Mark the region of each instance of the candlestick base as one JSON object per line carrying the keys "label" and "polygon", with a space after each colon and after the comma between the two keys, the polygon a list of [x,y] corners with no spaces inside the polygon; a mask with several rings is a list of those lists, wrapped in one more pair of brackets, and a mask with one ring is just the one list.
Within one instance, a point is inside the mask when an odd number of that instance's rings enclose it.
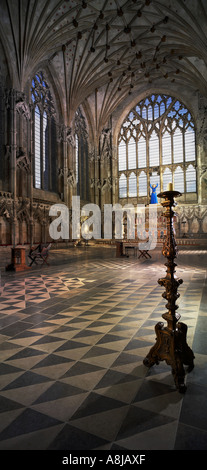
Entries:
{"label": "candlestick base", "polygon": [[164,323],[160,322],[155,326],[156,338],[156,342],[146,357],[143,362],[145,366],[150,368],[155,364],[159,364],[159,362],[165,360],[167,364],[171,366],[175,384],[176,387],[180,393],[185,393],[186,387],[184,382],[185,378],[185,374],[184,365],[188,365],[188,373],[194,368],[194,355],[192,351],[188,345],[186,341],[187,331],[187,326],[183,323],[177,323],[175,331],[170,330],[166,327],[164,327]]}
{"label": "candlestick base", "polygon": [[174,261],[177,255],[177,248],[176,241],[174,236],[173,221],[175,214],[173,209],[176,204],[173,198],[181,196],[181,193],[174,191],[164,191],[157,196],[165,200],[161,203],[165,210],[165,215],[167,222],[167,231],[163,246],[162,254],[168,259],[165,265],[167,269],[165,278],[158,279],[158,283],[165,288],[165,292],[161,296],[167,300],[166,308],[169,310],[161,317],[167,321],[167,327],[161,321],[155,326],[156,338],[156,343],[151,349],[149,353],[143,361],[145,366],[149,367],[159,363],[159,361],[165,360],[167,364],[171,365],[174,381],[177,388],[181,393],[185,393],[186,387],[184,382],[185,376],[184,364],[188,366],[188,371],[192,370],[194,366],[194,354],[186,343],[187,327],[184,323],[179,322],[180,316],[177,312],[178,307],[175,302],[179,298],[178,287],[183,283],[183,279],[177,279],[175,275],[175,270],[176,264]]}

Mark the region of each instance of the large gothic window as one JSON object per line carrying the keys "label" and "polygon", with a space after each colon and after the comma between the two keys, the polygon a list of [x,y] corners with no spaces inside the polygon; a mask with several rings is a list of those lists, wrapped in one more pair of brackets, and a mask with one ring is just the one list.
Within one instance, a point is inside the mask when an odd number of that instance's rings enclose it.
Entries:
{"label": "large gothic window", "polygon": [[158,184],[157,193],[166,190],[168,182],[173,182],[174,188],[182,193],[196,193],[196,162],[195,131],[193,119],[188,109],[179,101],[175,98],[166,95],[158,94],[154,94],[143,100],[132,109],[124,121],[120,130],[118,142],[119,198],[145,197],[149,195],[150,184]]}
{"label": "large gothic window", "polygon": [[32,81],[31,94],[33,105],[34,119],[34,185],[36,188],[53,191],[56,191],[56,125],[54,116],[55,111],[50,91],[42,73],[41,72],[36,74]]}

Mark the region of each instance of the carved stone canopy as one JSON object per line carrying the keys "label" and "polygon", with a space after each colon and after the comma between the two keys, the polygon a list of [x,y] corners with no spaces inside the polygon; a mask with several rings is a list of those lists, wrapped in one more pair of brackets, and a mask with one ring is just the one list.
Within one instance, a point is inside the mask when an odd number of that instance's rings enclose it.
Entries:
{"label": "carved stone canopy", "polygon": [[30,160],[28,156],[24,151],[22,147],[19,148],[19,153],[16,158],[16,162],[17,168],[24,170],[26,173],[30,173],[31,171],[31,164]]}
{"label": "carved stone canopy", "polygon": [[30,120],[31,118],[31,114],[28,104],[24,101],[19,101],[18,103],[17,101],[16,108],[17,112],[25,117],[26,119]]}

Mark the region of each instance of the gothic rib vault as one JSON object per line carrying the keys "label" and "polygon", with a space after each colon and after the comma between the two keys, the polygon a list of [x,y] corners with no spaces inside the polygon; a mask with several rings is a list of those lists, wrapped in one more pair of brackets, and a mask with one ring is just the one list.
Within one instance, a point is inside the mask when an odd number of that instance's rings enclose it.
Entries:
{"label": "gothic rib vault", "polygon": [[69,125],[74,113],[79,106],[98,89],[102,91],[102,104],[98,116],[93,116],[97,131],[100,131],[110,115],[129,93],[134,93],[154,85],[164,87],[174,83],[183,84],[188,88],[199,91],[205,96],[207,92],[206,72],[207,14],[204,0],[193,1],[175,0],[95,0],[72,0],[68,1],[48,0],[16,1],[2,0],[0,26],[1,47],[4,51],[5,59],[1,69],[1,78],[7,76],[7,80],[13,88],[23,91],[29,80],[41,65],[46,68],[50,79],[55,84],[56,94],[65,125]]}

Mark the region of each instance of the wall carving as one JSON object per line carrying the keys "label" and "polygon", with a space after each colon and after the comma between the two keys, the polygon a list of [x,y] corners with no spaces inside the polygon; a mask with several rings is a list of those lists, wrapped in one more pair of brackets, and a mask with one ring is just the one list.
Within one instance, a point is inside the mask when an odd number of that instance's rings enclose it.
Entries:
{"label": "wall carving", "polygon": [[60,125],[58,128],[58,141],[59,143],[66,142],[72,147],[75,147],[75,140],[74,136],[72,132],[72,128],[70,126]]}
{"label": "wall carving", "polygon": [[[91,202],[100,204],[103,210],[103,204],[118,202],[117,148],[114,144],[113,137],[113,130],[109,122],[102,130],[98,140],[92,139],[89,134],[87,120],[80,106],[75,114],[74,123],[72,127],[56,123],[58,133],[57,140],[61,144],[57,146],[57,165],[55,169],[55,177],[58,181],[58,193],[44,193],[33,188],[33,176],[34,140],[32,119],[34,107],[34,102],[30,105],[25,94],[12,89],[4,89],[1,95],[2,105],[2,118],[4,122],[2,137],[2,153],[7,181],[2,180],[0,194],[0,243],[11,243],[12,227],[16,226],[16,243],[49,241],[49,225],[51,221],[49,214],[49,208],[61,194],[62,201],[70,205],[72,194],[76,194],[77,184],[86,191],[80,194],[82,203]],[[204,204],[205,198],[204,191],[201,204],[195,203],[196,199],[189,199],[189,203],[180,203],[177,207],[176,230],[177,236],[182,237],[184,232],[188,237],[206,237],[207,231],[207,208]],[[198,106],[199,110],[196,125],[198,146],[200,147],[200,161],[198,158],[198,182],[207,190],[207,100],[203,100]],[[79,182],[76,176],[75,163],[76,134],[79,138]],[[35,88],[41,92],[48,93],[47,89],[35,83]],[[50,119],[55,113],[55,106],[52,102]],[[14,180],[16,184],[16,192],[12,193]],[[122,199],[123,205],[129,202],[126,197]],[[153,171],[161,172],[159,167],[153,167]],[[16,127],[12,128],[15,116],[16,122]],[[136,199],[131,200],[133,204],[137,203]],[[21,193],[21,186],[25,188]],[[65,194],[69,195],[67,201]],[[42,106],[40,100],[38,105]],[[152,170],[150,167],[149,174]]]}
{"label": "wall carving", "polygon": [[112,129],[110,128],[105,128],[104,130],[103,128],[100,138],[99,148],[100,150],[100,159],[103,160],[108,160],[110,161],[112,157]]}
{"label": "wall carving", "polygon": [[29,174],[30,172],[31,174],[31,164],[30,160],[28,156],[24,151],[22,147],[19,147],[19,149],[18,153],[16,157],[16,166],[24,171]]}
{"label": "wall carving", "polygon": [[176,209],[177,216],[176,221],[177,226],[179,225],[180,232],[192,236],[198,234],[202,236],[207,233],[205,222],[207,215],[207,207],[203,205],[179,205]]}

